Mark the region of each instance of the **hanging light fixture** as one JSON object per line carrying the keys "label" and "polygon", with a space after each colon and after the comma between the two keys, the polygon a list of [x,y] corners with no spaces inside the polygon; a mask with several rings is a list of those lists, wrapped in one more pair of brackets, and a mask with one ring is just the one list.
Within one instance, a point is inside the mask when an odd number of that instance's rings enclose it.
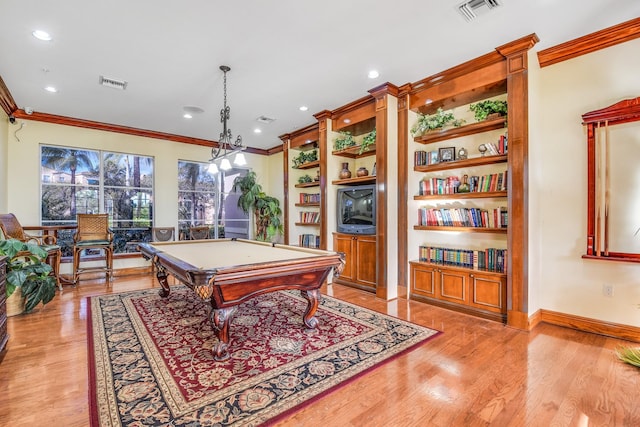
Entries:
{"label": "hanging light fixture", "polygon": [[220,112],[220,118],[223,128],[219,138],[218,145],[211,148],[211,156],[209,170],[210,173],[218,173],[218,167],[215,162],[220,160],[220,164],[219,169],[224,171],[232,169],[231,164],[227,158],[235,154],[234,164],[241,166],[247,163],[242,151],[245,147],[242,144],[242,138],[239,134],[234,142],[232,133],[228,126],[228,121],[230,118],[230,108],[227,104],[227,94],[226,73],[230,71],[230,67],[223,65],[219,67],[224,73],[223,81],[224,93],[224,102],[223,107]]}

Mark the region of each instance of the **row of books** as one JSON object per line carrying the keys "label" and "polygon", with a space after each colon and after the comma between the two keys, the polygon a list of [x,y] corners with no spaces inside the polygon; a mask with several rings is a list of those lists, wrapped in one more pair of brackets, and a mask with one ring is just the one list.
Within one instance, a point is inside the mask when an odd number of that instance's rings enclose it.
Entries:
{"label": "row of books", "polygon": [[507,171],[479,176],[470,176],[464,175],[462,180],[457,176],[452,176],[441,178],[425,178],[419,182],[419,187],[418,191],[419,195],[435,195],[452,194],[472,192],[487,192],[506,191],[508,182],[507,175]]}
{"label": "row of books", "polygon": [[419,246],[419,261],[473,269],[490,271],[503,273],[507,273],[507,249],[487,248],[483,250],[457,249],[439,247]]}
{"label": "row of books", "polygon": [[508,139],[506,135],[501,135],[497,143],[486,143],[484,144],[487,149],[488,154],[493,155],[502,155],[508,153]]}
{"label": "row of books", "polygon": [[318,193],[300,193],[300,203],[319,203],[320,201],[320,194]]}
{"label": "row of books", "polygon": [[319,223],[320,219],[320,212],[303,211],[301,212],[300,213],[300,222],[305,223]]}
{"label": "row of books", "polygon": [[302,234],[300,235],[299,236],[299,246],[303,247],[312,248],[320,248],[320,237],[319,235],[309,234]]}
{"label": "row of books", "polygon": [[418,225],[423,226],[443,226],[466,227],[499,228],[508,228],[508,213],[506,207],[500,207],[491,210],[475,208],[420,208],[418,211]]}

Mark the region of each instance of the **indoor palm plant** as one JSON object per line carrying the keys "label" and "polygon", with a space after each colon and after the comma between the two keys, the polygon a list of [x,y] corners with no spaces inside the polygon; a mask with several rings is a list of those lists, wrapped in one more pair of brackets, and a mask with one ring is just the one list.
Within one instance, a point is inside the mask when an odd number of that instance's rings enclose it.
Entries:
{"label": "indoor palm plant", "polygon": [[283,226],[280,219],[282,212],[278,199],[274,197],[266,195],[263,191],[261,185],[257,183],[257,177],[255,172],[251,171],[244,176],[237,177],[234,181],[233,190],[241,193],[238,202],[238,207],[242,209],[245,213],[250,213],[253,208],[256,228],[256,240],[271,241],[279,233],[283,233]]}
{"label": "indoor palm plant", "polygon": [[50,275],[52,270],[51,266],[45,263],[47,252],[38,245],[30,243],[25,243],[15,239],[0,240],[0,255],[7,256],[6,293],[8,299],[18,288],[24,299],[24,311],[29,314],[39,303],[46,304],[54,298],[56,287],[56,278]]}

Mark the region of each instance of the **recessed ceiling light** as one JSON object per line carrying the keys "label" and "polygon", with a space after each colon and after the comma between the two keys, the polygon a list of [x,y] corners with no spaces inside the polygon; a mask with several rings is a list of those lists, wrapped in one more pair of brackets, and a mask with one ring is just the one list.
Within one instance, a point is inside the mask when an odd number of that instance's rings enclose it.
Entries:
{"label": "recessed ceiling light", "polygon": [[183,118],[188,119],[190,119],[194,117],[190,114],[188,113],[184,113],[186,114],[183,114]]}
{"label": "recessed ceiling light", "polygon": [[44,31],[40,30],[34,30],[32,33],[33,36],[38,39],[44,41],[51,41],[52,39],[51,35],[48,33]]}
{"label": "recessed ceiling light", "polygon": [[425,102],[426,105],[430,104],[434,101],[431,99],[426,99]]}
{"label": "recessed ceiling light", "polygon": [[349,119],[344,119],[343,122],[348,124],[349,123],[352,121]]}
{"label": "recessed ceiling light", "polygon": [[258,134],[262,132],[261,129],[257,128],[255,128],[254,131],[254,133]]}
{"label": "recessed ceiling light", "polygon": [[370,79],[374,79],[379,77],[379,72],[376,70],[370,70],[368,74],[368,76]]}
{"label": "recessed ceiling light", "polygon": [[56,93],[58,91],[55,87],[51,86],[46,86],[48,87],[43,88],[47,91],[52,93]]}
{"label": "recessed ceiling light", "polygon": [[308,107],[303,105],[304,106],[300,106],[299,109],[301,111],[307,111],[308,109]]}

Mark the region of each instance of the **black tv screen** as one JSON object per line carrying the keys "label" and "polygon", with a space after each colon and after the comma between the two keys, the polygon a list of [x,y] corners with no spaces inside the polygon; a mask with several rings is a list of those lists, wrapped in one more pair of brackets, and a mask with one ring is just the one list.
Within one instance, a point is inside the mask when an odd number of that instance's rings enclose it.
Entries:
{"label": "black tv screen", "polygon": [[376,234],[376,211],[375,184],[370,185],[364,185],[345,188],[339,188],[337,191],[337,228],[338,232],[353,234]]}

